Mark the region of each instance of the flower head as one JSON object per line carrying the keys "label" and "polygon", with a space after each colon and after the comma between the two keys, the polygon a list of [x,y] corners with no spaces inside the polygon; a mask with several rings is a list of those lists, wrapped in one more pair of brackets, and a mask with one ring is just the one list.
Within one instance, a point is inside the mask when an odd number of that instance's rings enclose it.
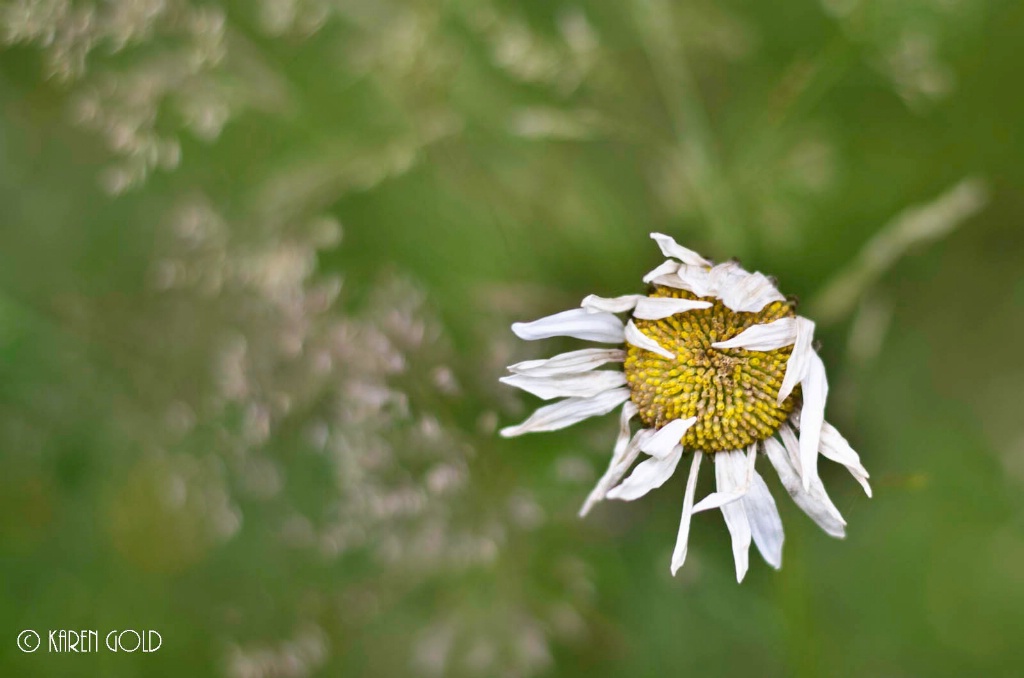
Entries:
{"label": "flower head", "polygon": [[[564,428],[584,419],[608,413],[621,405],[620,426],[610,465],[582,506],[581,517],[603,498],[633,500],[666,483],[686,453],[693,454],[684,494],[682,518],[670,569],[674,575],[685,561],[691,517],[705,510],[720,509],[731,535],[738,582],[745,576],[751,540],[769,564],[780,568],[784,532],[775,502],[755,466],[759,453],[766,456],[797,505],[831,536],[845,537],[845,521],[825,491],[817,472],[818,454],[845,466],[870,497],[869,477],[857,454],[838,431],[823,419],[828,388],[824,364],[812,346],[815,323],[796,314],[795,307],[764,274],[747,272],[734,262],[715,265],[663,234],[651,234],[668,259],[643,278],[651,292],[610,298],[587,296],[581,307],[511,327],[519,337],[528,340],[565,336],[621,347],[585,349],[513,365],[502,381],[547,400],[565,398],[537,410],[521,424],[501,430],[503,437]],[[714,460],[717,490],[695,504],[696,481],[704,455]],[[623,370],[596,369],[609,363],[622,363]],[[633,434],[632,420],[637,418],[642,427]],[[631,315],[624,324],[617,314]]]}

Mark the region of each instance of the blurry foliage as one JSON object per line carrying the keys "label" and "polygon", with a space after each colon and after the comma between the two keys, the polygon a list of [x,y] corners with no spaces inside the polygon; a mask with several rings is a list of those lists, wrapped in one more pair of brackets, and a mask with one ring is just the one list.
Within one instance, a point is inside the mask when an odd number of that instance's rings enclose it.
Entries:
{"label": "blurry foliage", "polygon": [[[4,675],[428,676],[649,675],[1015,675],[1024,670],[1015,646],[1024,610],[1023,447],[1017,400],[1022,369],[1001,345],[1024,333],[1024,258],[1019,73],[1024,10],[1012,2],[837,0],[760,3],[652,0],[514,3],[500,0],[1,0],[0,5],[0,205],[0,553]],[[867,503],[850,483],[835,498],[850,522],[850,539],[835,544],[789,515],[784,570],[760,569],[737,588],[721,527],[697,521],[688,571],[673,581],[665,568],[682,488],[666,489],[642,504],[606,506],[581,524],[574,513],[610,449],[613,422],[595,423],[543,439],[496,441],[495,426],[520,416],[528,405],[495,382],[505,364],[549,350],[512,343],[508,323],[573,305],[585,294],[633,291],[655,260],[646,232],[666,231],[717,260],[737,256],[812,302],[836,394],[830,410],[876,477],[876,499]],[[165,646],[155,655],[61,657],[18,653],[12,640],[21,628],[130,628],[158,628]]]}

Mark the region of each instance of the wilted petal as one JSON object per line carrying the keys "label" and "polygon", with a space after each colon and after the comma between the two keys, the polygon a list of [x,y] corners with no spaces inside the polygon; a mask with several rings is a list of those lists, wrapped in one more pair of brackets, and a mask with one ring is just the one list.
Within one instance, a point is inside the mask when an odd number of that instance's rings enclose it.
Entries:
{"label": "wilted petal", "polygon": [[[737,579],[740,583],[746,574],[749,563],[749,548],[752,537],[751,529],[745,509],[741,502],[731,502],[720,507],[731,537]],[[733,494],[742,487],[747,466],[747,458],[743,451],[719,452],[715,454],[716,481],[718,492],[722,494]]]}
{"label": "wilted petal", "polygon": [[837,429],[826,421],[822,424],[821,434],[820,453],[827,458],[845,466],[856,480],[860,483],[868,497],[872,497],[872,491],[868,481],[869,474],[861,462],[858,454],[852,448],[844,437],[839,433]]}
{"label": "wilted petal", "polygon": [[681,444],[681,440],[687,431],[696,421],[696,416],[683,420],[677,419],[670,422],[657,431],[640,449],[651,456],[662,458],[670,454],[676,445]]}
{"label": "wilted petal", "polygon": [[603,392],[626,384],[625,372],[601,370],[549,377],[539,377],[530,375],[516,374],[500,378],[501,382],[521,389],[546,400],[561,397],[571,397],[588,398]]}
{"label": "wilted petal", "polygon": [[800,439],[799,438],[801,472],[805,489],[809,487],[810,482],[818,477],[817,460],[828,387],[824,365],[817,353],[812,351],[806,377],[802,385],[803,403],[801,410]]}
{"label": "wilted petal", "polygon": [[622,320],[609,313],[591,313],[581,308],[562,312],[527,323],[514,323],[511,328],[515,334],[524,340],[535,340],[559,336],[564,336],[604,343],[622,343],[624,339]]}
{"label": "wilted petal", "polygon": [[626,344],[627,343],[657,354],[671,360],[675,359],[675,355],[663,348],[654,340],[649,337],[636,327],[632,320],[628,320],[624,331]]}
{"label": "wilted petal", "polygon": [[650,283],[655,279],[661,276],[673,274],[677,271],[680,265],[679,262],[672,260],[666,260],[643,277],[643,283]]}
{"label": "wilted petal", "polygon": [[753,540],[766,562],[777,570],[781,567],[784,536],[782,522],[776,505],[762,477],[754,470],[749,490],[740,501],[746,512]]}
{"label": "wilted petal", "polygon": [[539,408],[526,420],[519,425],[503,428],[500,433],[504,437],[512,437],[531,432],[550,431],[564,428],[590,417],[606,414],[631,397],[628,387],[603,392],[591,398],[571,398]]}
{"label": "wilted petal", "polygon": [[675,282],[666,282],[667,285],[687,290],[699,297],[711,297],[718,296],[718,290],[711,277],[711,271],[704,267],[683,265],[679,268],[674,276],[664,276],[655,280],[656,285],[662,278]]}
{"label": "wilted petal", "polygon": [[682,445],[677,445],[668,455],[663,458],[652,457],[639,464],[625,481],[607,493],[608,499],[617,499],[629,501],[643,496],[650,491],[663,485],[673,474],[681,458],[683,450]]}
{"label": "wilted petal", "polygon": [[[746,465],[745,470],[738,476],[740,480],[738,485],[727,491],[717,491],[710,494],[703,499],[694,507],[693,512],[698,513],[714,509],[718,509],[726,505],[737,501],[745,495],[749,488],[754,471],[754,464],[756,457],[756,444],[750,448],[746,454],[742,451],[721,452],[715,454],[715,463],[720,459],[726,459],[725,455],[739,455],[744,457]],[[727,458],[733,460],[733,456]]]}
{"label": "wilted petal", "polygon": [[589,495],[580,510],[579,516],[584,518],[596,502],[603,500],[607,491],[617,483],[634,462],[640,451],[640,446],[654,431],[642,429],[631,440],[630,431],[630,421],[636,414],[638,410],[634,403],[628,401],[624,404],[620,414],[619,431],[608,468]]}
{"label": "wilted petal", "polygon": [[725,305],[733,311],[742,312],[759,312],[770,303],[778,301],[785,301],[785,297],[780,293],[771,280],[759,272],[749,273],[741,269],[742,275],[732,276],[728,283],[719,289],[719,295]]}
{"label": "wilted petal", "polygon": [[671,561],[671,572],[673,577],[684,564],[688,551],[688,538],[693,510],[694,497],[700,464],[703,456],[703,452],[697,451],[694,455],[685,491],[682,514],[676,542]]}
{"label": "wilted petal", "polygon": [[829,535],[839,538],[845,537],[845,522],[825,491],[820,481],[812,484],[810,491],[805,490],[799,475],[784,447],[776,439],[771,438],[763,441],[765,452],[776,471],[783,485],[796,504]]}
{"label": "wilted petal", "polygon": [[614,313],[620,313],[632,310],[636,306],[638,301],[646,298],[646,295],[633,294],[610,298],[600,297],[596,295],[589,295],[582,301],[581,306],[586,310],[593,313],[599,312]]}
{"label": "wilted petal", "polygon": [[676,314],[692,310],[704,309],[712,307],[711,302],[697,300],[666,297],[643,297],[636,305],[632,316],[636,318],[653,320],[666,318]]}
{"label": "wilted petal", "polygon": [[555,376],[565,374],[586,372],[609,362],[621,362],[625,360],[626,352],[622,349],[611,349],[589,348],[560,354],[548,359],[525,361],[509,366],[508,370],[513,373],[539,377]]}
{"label": "wilted petal", "polygon": [[796,317],[796,336],[793,350],[787,364],[787,368],[776,400],[780,406],[792,392],[796,385],[804,380],[809,366],[810,357],[814,352],[812,345],[815,326],[813,322],[803,317]]}
{"label": "wilted petal", "polygon": [[787,317],[779,319],[771,323],[753,325],[734,337],[726,341],[713,343],[712,347],[718,349],[725,349],[736,348],[757,351],[771,351],[791,345],[796,341],[796,319]]}
{"label": "wilted petal", "polygon": [[650,233],[651,238],[655,240],[659,246],[663,254],[668,257],[672,257],[687,265],[694,266],[711,266],[711,263],[694,251],[680,245],[671,237],[660,233]]}

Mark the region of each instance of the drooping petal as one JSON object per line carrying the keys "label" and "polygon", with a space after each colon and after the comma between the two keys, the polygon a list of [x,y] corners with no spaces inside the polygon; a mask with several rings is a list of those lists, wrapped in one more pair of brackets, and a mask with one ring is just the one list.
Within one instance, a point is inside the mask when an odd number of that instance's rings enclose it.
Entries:
{"label": "drooping petal", "polygon": [[678,269],[680,265],[679,262],[672,260],[667,260],[646,274],[642,279],[644,283],[651,283],[654,279],[664,275],[674,274]]}
{"label": "drooping petal", "polygon": [[677,445],[681,444],[681,440],[687,431],[696,421],[696,416],[683,420],[677,419],[670,422],[657,431],[640,449],[644,452],[654,457],[663,458],[670,454]]}
{"label": "drooping petal", "polygon": [[626,385],[626,376],[624,372],[616,371],[599,370],[572,374],[546,377],[518,374],[502,377],[501,382],[521,389],[546,400],[561,397],[572,397],[589,398],[607,390]]}
{"label": "drooping petal", "polygon": [[712,303],[705,301],[667,297],[643,297],[636,305],[632,316],[636,318],[653,320],[666,318],[676,314],[692,310],[710,308]]}
{"label": "drooping petal", "polygon": [[666,285],[687,290],[699,297],[711,297],[718,296],[718,290],[711,277],[711,271],[704,267],[682,265],[674,275],[664,276],[654,280],[655,284],[661,284],[662,279]]}
{"label": "drooping petal", "polygon": [[652,457],[638,464],[631,474],[619,485],[608,492],[606,496],[610,499],[617,499],[629,501],[643,496],[653,489],[660,487],[672,476],[681,458],[683,450],[682,445],[677,445],[668,455],[662,458]]}
{"label": "drooping petal", "polygon": [[[737,582],[742,582],[749,566],[749,550],[752,534],[746,511],[741,502],[730,502],[720,507],[731,537],[737,578]],[[719,452],[715,454],[716,481],[718,492],[724,494],[734,493],[741,487],[747,466],[747,456],[741,451]]]}
{"label": "drooping petal", "polygon": [[675,359],[675,355],[663,348],[654,340],[649,337],[636,327],[631,319],[626,324],[624,333],[626,343],[630,344],[657,354],[671,360]]}
{"label": "drooping petal", "polygon": [[655,240],[666,257],[672,257],[687,265],[694,266],[711,266],[711,263],[692,250],[678,244],[672,237],[658,233],[650,233],[651,238]]}
{"label": "drooping petal", "polygon": [[602,312],[611,313],[620,313],[633,310],[639,300],[646,299],[646,295],[633,294],[610,298],[600,297],[596,295],[590,295],[583,299],[581,307],[592,313]]}
{"label": "drooping petal", "polygon": [[783,485],[796,504],[829,535],[839,538],[845,537],[845,522],[825,491],[820,481],[812,485],[810,491],[805,490],[799,475],[783,445],[772,437],[763,442],[766,454],[774,467]]}
{"label": "drooping petal", "polygon": [[563,336],[604,343],[622,343],[624,339],[622,320],[609,313],[590,313],[586,309],[580,308],[554,314],[528,323],[514,323],[511,327],[515,334],[525,340],[535,340],[559,336]]}
{"label": "drooping petal", "polygon": [[545,377],[589,371],[609,362],[624,362],[627,353],[621,349],[589,348],[560,354],[548,359],[530,360],[514,364],[506,368],[513,373],[538,377]]}
{"label": "drooping petal", "polygon": [[776,505],[764,480],[755,470],[751,482],[750,489],[740,502],[746,512],[753,540],[765,561],[775,569],[781,568],[784,535],[782,522]]}
{"label": "drooping petal", "polygon": [[749,273],[741,269],[742,275],[732,276],[728,283],[719,288],[719,295],[725,305],[733,311],[742,312],[759,312],[770,303],[778,301],[785,301],[785,297],[781,294],[771,280],[759,272]]}
{"label": "drooping petal", "polygon": [[811,482],[818,477],[817,464],[818,453],[828,389],[828,385],[824,365],[817,353],[812,351],[806,377],[802,385],[803,403],[801,410],[800,439],[800,464],[804,486],[807,490]]}
{"label": "drooping petal", "polygon": [[500,433],[503,437],[512,437],[531,432],[549,431],[562,429],[590,417],[604,415],[630,398],[629,388],[620,388],[606,391],[589,398],[570,398],[540,408],[522,423],[502,429]]}
{"label": "drooping petal", "polygon": [[[698,513],[714,509],[718,509],[728,504],[738,501],[747,493],[754,470],[754,464],[756,456],[756,444],[746,454],[742,451],[734,451],[738,455],[744,455],[746,466],[745,470],[738,475],[738,484],[729,491],[717,491],[710,494],[700,501],[693,509],[693,513]],[[715,457],[716,464],[720,458],[732,461],[733,457],[721,457],[726,453],[718,453]]]}
{"label": "drooping petal", "polygon": [[701,451],[695,451],[684,495],[682,515],[671,562],[671,572],[673,577],[683,565],[687,556],[688,546],[688,538],[693,510],[694,499],[698,474],[703,455]]}
{"label": "drooping petal", "polygon": [[649,436],[653,434],[653,430],[641,429],[636,435],[631,438],[630,433],[630,421],[636,414],[639,408],[631,401],[626,401],[620,413],[619,430],[612,456],[607,469],[587,498],[579,512],[579,517],[584,517],[597,502],[603,500],[607,491],[617,483],[634,462],[640,451],[640,446]]}
{"label": "drooping petal", "polygon": [[729,340],[713,343],[712,347],[718,349],[725,349],[736,348],[757,351],[771,351],[791,345],[795,342],[797,324],[795,318],[786,317],[767,324],[757,324],[753,325]]}
{"label": "drooping petal", "polygon": [[821,434],[820,453],[827,458],[845,466],[853,477],[860,483],[868,497],[872,497],[872,491],[868,480],[870,476],[860,460],[859,456],[837,429],[826,421],[822,425]]}
{"label": "drooping petal", "polygon": [[810,355],[814,352],[812,346],[815,326],[813,322],[803,317],[796,317],[796,336],[793,350],[787,364],[787,368],[778,394],[777,401],[780,405],[792,392],[796,385],[804,380],[810,360]]}

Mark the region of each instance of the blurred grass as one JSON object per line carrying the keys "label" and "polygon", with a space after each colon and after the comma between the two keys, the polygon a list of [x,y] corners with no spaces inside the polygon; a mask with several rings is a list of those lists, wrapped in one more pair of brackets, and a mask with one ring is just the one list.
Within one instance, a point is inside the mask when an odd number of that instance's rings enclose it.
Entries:
{"label": "blurred grass", "polygon": [[[136,111],[119,98],[178,68],[212,32],[188,28],[192,2],[167,3],[173,14],[114,54],[103,32],[80,77],[49,78],[55,43],[13,37],[11,12],[25,6],[43,21],[58,21],[29,0],[3,3],[4,51],[0,54],[0,552],[0,666],[4,675],[398,675],[1013,676],[1024,671],[1016,643],[1024,617],[1023,430],[1018,416],[1022,367],[1011,348],[1024,332],[1024,265],[1020,66],[1024,8],[1012,2],[581,2],[301,2],[286,28],[265,19],[268,3],[201,4],[224,17],[224,58],[205,57],[188,78]],[[504,364],[549,348],[512,344],[507,323],[572,306],[586,293],[625,294],[657,260],[647,232],[664,231],[717,260],[740,255],[745,265],[778,277],[785,292],[821,304],[823,352],[834,390],[828,415],[857,448],[874,478],[873,501],[833,468],[824,478],[851,527],[845,542],[832,541],[781,500],[787,540],[780,573],[756,561],[744,585],[735,586],[725,530],[715,516],[694,524],[690,561],[675,581],[667,573],[682,488],[672,484],[641,502],[602,506],[585,522],[574,518],[592,475],[605,464],[615,424],[607,420],[509,443],[492,432],[533,406],[495,384]],[[852,286],[842,305],[821,296],[904,209],[929,204],[969,176],[984,181],[988,201],[939,240],[917,243]],[[165,646],[154,655],[25,655],[12,642],[21,628],[158,628]],[[166,171],[153,164],[128,190],[110,196],[105,178],[155,149],[143,133],[118,146],[120,124],[180,146],[181,164]],[[223,363],[241,338],[247,394],[234,399]],[[316,284],[341,275],[343,294],[320,313],[308,310]],[[445,463],[465,480],[452,491],[416,494]],[[109,109],[99,125],[81,123],[81,102],[96,93]],[[325,217],[341,222],[341,244],[317,244],[313,226]],[[398,397],[364,420],[352,412],[377,394],[367,384]],[[397,372],[373,363],[384,336],[405,363]],[[377,516],[383,499],[413,502],[408,514]],[[222,132],[211,134],[193,117],[227,112]],[[313,258],[314,273],[276,257],[294,251]],[[447,393],[437,370],[445,368],[461,389]],[[189,232],[187,210],[211,213]],[[292,332],[304,337],[304,352],[287,351]],[[332,366],[312,368],[325,345]]]}

